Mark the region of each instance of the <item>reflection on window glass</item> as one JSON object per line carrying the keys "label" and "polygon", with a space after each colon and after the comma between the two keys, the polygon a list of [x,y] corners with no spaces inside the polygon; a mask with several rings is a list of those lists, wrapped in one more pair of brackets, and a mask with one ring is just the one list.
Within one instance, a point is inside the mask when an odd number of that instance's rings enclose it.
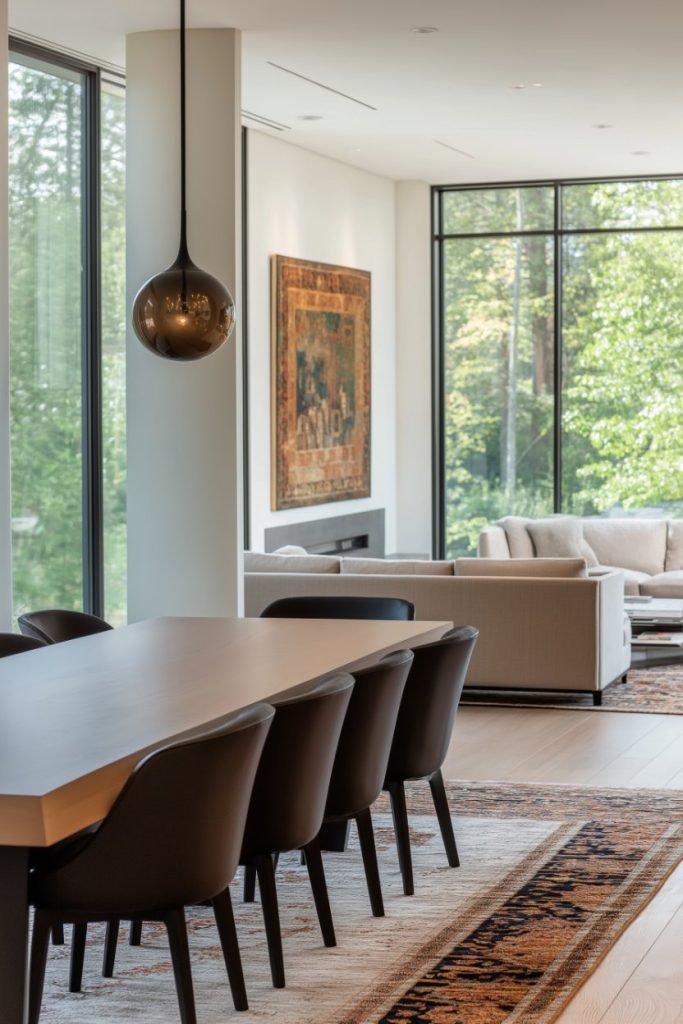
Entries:
{"label": "reflection on window glass", "polygon": [[492,233],[514,232],[525,230],[552,230],[554,218],[554,188],[547,186],[514,188],[478,189],[447,192],[443,194],[443,234]]}
{"label": "reflection on window glass", "polygon": [[125,349],[126,339],[125,252],[125,94],[121,88],[104,83],[101,96],[101,207],[102,271],[102,416],[105,616],[114,626],[126,622],[126,455]]}
{"label": "reflection on window glass", "polygon": [[82,561],[81,394],[81,315],[82,121],[83,83],[81,76],[36,63],[11,62],[9,72],[9,207],[12,506],[14,615],[46,606],[82,609],[83,567]]}

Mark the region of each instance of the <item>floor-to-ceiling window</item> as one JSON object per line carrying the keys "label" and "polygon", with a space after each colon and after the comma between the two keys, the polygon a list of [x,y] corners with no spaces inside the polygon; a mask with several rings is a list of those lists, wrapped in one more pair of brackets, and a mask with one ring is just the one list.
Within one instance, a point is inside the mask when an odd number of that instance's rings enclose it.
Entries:
{"label": "floor-to-ceiling window", "polygon": [[9,72],[9,192],[11,489],[13,526],[13,589],[15,614],[42,607],[86,608],[121,622],[125,617],[125,431],[123,378],[125,305],[124,288],[124,116],[121,92],[103,81],[98,72],[17,44],[11,53]]}
{"label": "floor-to-ceiling window", "polygon": [[656,179],[434,189],[435,262],[437,289],[436,344],[439,471],[437,484],[439,547],[451,556],[474,551],[480,528],[506,514],[542,515],[559,512],[582,514],[683,513],[683,179]]}

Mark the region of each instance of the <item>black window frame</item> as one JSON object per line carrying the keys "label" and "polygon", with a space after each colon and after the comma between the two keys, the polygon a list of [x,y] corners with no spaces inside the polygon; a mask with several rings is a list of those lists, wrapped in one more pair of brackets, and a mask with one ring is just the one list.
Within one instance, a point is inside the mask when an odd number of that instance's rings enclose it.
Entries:
{"label": "black window frame", "polygon": [[[510,238],[539,236],[552,239],[554,255],[554,290],[553,333],[554,363],[553,512],[562,512],[562,369],[563,357],[562,332],[563,238],[573,235],[636,234],[683,231],[683,225],[603,228],[565,228],[562,224],[562,193],[565,186],[646,181],[668,181],[683,180],[683,173],[617,176],[528,180],[431,186],[432,287],[432,555],[436,558],[445,558],[445,531],[446,509],[444,443],[444,398],[445,376],[443,325],[443,260],[444,242],[452,239],[473,238]],[[514,189],[527,187],[545,187],[554,189],[554,206],[553,227],[545,230],[449,233],[443,231],[443,198],[446,193]]]}
{"label": "black window frame", "polygon": [[100,189],[101,143],[100,100],[103,79],[113,81],[125,89],[125,77],[98,65],[10,35],[8,59],[11,63],[14,55],[36,60],[50,66],[79,73],[83,80],[81,193],[83,197],[81,239],[82,268],[81,309],[82,461],[82,499],[83,607],[86,612],[103,617],[105,612],[104,585],[104,521],[102,443],[102,325],[101,290],[101,193]]}

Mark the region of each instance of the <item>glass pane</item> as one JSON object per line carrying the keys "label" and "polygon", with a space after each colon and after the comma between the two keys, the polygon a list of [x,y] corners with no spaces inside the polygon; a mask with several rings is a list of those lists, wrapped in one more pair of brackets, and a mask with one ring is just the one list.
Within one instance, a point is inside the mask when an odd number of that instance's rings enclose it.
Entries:
{"label": "glass pane", "polygon": [[562,186],[562,226],[569,229],[620,228],[670,226],[683,225],[683,180],[645,181],[628,181]]}
{"label": "glass pane", "polygon": [[446,192],[442,194],[443,212],[443,234],[455,234],[513,232],[525,230],[552,230],[554,223],[554,188],[547,186],[479,189]]}
{"label": "glass pane", "polygon": [[683,516],[683,235],[674,233],[579,236],[569,236],[564,240],[563,484],[564,511],[584,514],[639,510]]}
{"label": "glass pane", "polygon": [[102,313],[102,415],[105,616],[114,626],[126,622],[126,404],[125,381],[126,328],[125,249],[125,94],[121,88],[104,83],[101,98],[101,161]]}
{"label": "glass pane", "polygon": [[9,71],[9,206],[11,414],[14,614],[47,606],[81,609],[83,584],[82,541],[81,312],[82,120],[83,80],[77,75],[55,70],[35,62],[21,63],[13,59]]}
{"label": "glass pane", "polygon": [[506,514],[545,515],[553,511],[553,239],[533,237],[492,240],[461,239],[444,242],[445,478],[446,551],[449,557],[475,552],[478,534],[484,526]]}

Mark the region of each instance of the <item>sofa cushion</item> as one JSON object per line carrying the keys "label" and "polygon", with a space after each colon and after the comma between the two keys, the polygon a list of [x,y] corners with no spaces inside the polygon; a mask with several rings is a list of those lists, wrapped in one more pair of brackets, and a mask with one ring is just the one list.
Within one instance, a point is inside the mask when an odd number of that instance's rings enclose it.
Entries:
{"label": "sofa cushion", "polygon": [[589,543],[585,540],[581,521],[573,518],[558,516],[529,522],[527,529],[533,543],[536,556],[550,558],[584,558],[588,566],[598,564],[598,559]]}
{"label": "sofa cushion", "polygon": [[496,525],[500,526],[506,533],[511,558],[533,558],[535,554],[533,544],[526,526],[532,521],[528,517],[508,516],[498,521]]}
{"label": "sofa cushion", "polygon": [[665,564],[665,571],[674,571],[683,570],[683,520],[672,520],[668,522],[667,545]]}
{"label": "sofa cushion", "polygon": [[584,578],[588,576],[585,560],[564,558],[494,559],[460,558],[455,561],[455,575],[460,576],[495,576],[569,578]]}
{"label": "sofa cushion", "polygon": [[404,560],[398,559],[392,560],[372,558],[360,558],[348,557],[341,560],[341,573],[345,574],[414,575],[453,575],[453,561],[423,560]]}
{"label": "sofa cushion", "polygon": [[332,556],[312,555],[288,555],[272,553],[245,552],[244,559],[244,572],[265,573],[339,573],[340,560]]}
{"label": "sofa cushion", "polygon": [[650,581],[652,577],[647,573],[640,572],[636,570],[625,569],[621,566],[615,566],[598,564],[589,568],[588,573],[589,576],[597,576],[615,572],[621,572],[624,577],[624,593],[630,595],[637,595],[644,592],[642,587]]}
{"label": "sofa cushion", "polygon": [[663,572],[666,548],[667,528],[667,521],[662,519],[630,518],[588,518],[583,521],[584,535],[596,553],[600,564],[621,567],[653,575]]}
{"label": "sofa cushion", "polygon": [[650,595],[654,597],[665,598],[683,598],[683,570],[677,570],[662,573],[651,577],[640,585],[640,593],[644,595]]}

